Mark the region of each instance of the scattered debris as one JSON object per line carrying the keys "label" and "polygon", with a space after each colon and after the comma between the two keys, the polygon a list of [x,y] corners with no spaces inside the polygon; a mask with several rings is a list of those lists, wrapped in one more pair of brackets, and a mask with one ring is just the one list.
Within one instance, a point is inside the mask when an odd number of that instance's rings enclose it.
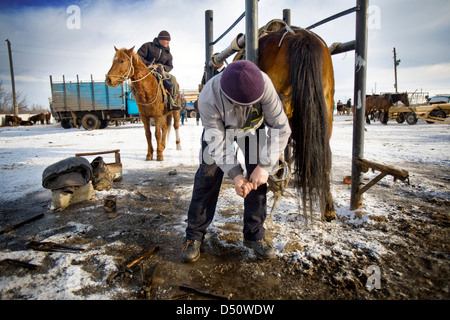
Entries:
{"label": "scattered debris", "polygon": [[117,204],[117,196],[113,195],[108,195],[104,197],[104,210],[109,213],[114,212],[116,211],[117,207],[116,202]]}
{"label": "scattered debris", "polygon": [[38,265],[33,264],[26,262],[18,260],[10,259],[5,259],[1,261],[0,262],[1,263],[8,263],[31,270],[36,270],[38,267]]}
{"label": "scattered debris", "polygon": [[231,294],[226,296],[215,292],[207,288],[200,286],[196,286],[184,284],[180,285],[180,289],[198,294],[208,297],[223,300],[228,300],[231,298]]}
{"label": "scattered debris", "polygon": [[20,227],[24,225],[39,219],[45,216],[43,215],[45,214],[40,214],[24,221],[7,228],[4,229],[0,231],[0,235],[7,233]]}
{"label": "scattered debris", "polygon": [[27,244],[27,248],[33,249],[39,251],[59,252],[74,253],[79,253],[86,250],[82,248],[63,245],[52,242],[46,242],[32,241]]}
{"label": "scattered debris", "polygon": [[148,258],[149,257],[155,252],[159,250],[159,246],[155,246],[155,247],[147,251],[134,260],[124,266],[119,264],[119,268],[117,272],[115,272],[109,276],[108,281],[107,279],[108,284],[111,284],[114,279],[121,274],[127,272],[131,274],[133,273],[132,267],[144,259]]}
{"label": "scattered debris", "polygon": [[142,289],[141,287],[140,294],[144,297],[149,298],[155,275],[159,264],[157,263],[153,266],[152,270],[148,278],[146,279],[145,280],[144,273],[143,263],[141,263],[140,267],[141,273]]}

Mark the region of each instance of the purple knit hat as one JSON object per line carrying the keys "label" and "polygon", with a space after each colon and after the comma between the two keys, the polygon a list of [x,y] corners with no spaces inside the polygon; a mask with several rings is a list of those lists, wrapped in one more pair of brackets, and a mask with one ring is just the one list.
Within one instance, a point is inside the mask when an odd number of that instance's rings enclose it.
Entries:
{"label": "purple knit hat", "polygon": [[220,86],[222,91],[228,99],[229,98],[233,102],[240,105],[250,105],[256,103],[261,99],[264,92],[264,80],[261,71],[253,62],[246,60],[240,60],[232,63],[223,71],[220,81]]}

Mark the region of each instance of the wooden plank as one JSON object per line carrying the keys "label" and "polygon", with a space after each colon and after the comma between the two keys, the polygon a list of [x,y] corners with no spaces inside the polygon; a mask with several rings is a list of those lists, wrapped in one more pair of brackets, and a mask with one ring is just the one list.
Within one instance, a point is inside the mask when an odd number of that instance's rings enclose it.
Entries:
{"label": "wooden plank", "polygon": [[402,169],[398,169],[392,166],[383,164],[376,163],[365,159],[358,158],[354,161],[360,166],[362,172],[366,172],[370,169],[380,171],[381,173],[357,191],[356,194],[359,197],[384,177],[389,174],[389,175],[393,175],[394,179],[399,179],[403,181],[407,180],[409,185],[409,175],[408,171]]}
{"label": "wooden plank", "polygon": [[389,109],[389,113],[405,113],[412,112],[420,114],[426,114],[432,111],[433,110],[438,108],[442,110],[448,114],[450,113],[450,102],[445,104],[421,105],[414,105],[406,106],[392,107]]}
{"label": "wooden plank", "polygon": [[85,156],[99,155],[104,154],[115,153],[119,153],[120,151],[120,149],[115,149],[117,150],[105,151],[98,152],[84,153],[79,153],[75,154],[76,157]]}
{"label": "wooden plank", "polygon": [[44,214],[40,214],[38,215],[26,220],[7,228],[0,230],[0,235],[2,235],[18,228],[29,223],[44,217]]}
{"label": "wooden plank", "polygon": [[442,118],[429,116],[426,116],[418,115],[417,118],[423,120],[436,123],[449,124],[450,124],[450,119],[444,118],[446,119]]}
{"label": "wooden plank", "polygon": [[408,171],[402,169],[398,169],[392,166],[383,164],[376,163],[365,159],[358,158],[356,161],[362,168],[365,168],[364,172],[367,172],[369,167],[370,168],[387,174],[394,176],[394,177],[403,181],[409,178],[409,174]]}

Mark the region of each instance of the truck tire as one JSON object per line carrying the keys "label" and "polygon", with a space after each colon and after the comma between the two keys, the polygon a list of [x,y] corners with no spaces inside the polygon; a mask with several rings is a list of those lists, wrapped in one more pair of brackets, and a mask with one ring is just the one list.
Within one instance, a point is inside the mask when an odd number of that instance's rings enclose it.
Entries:
{"label": "truck tire", "polygon": [[108,126],[109,122],[108,120],[101,120],[101,123],[99,128],[102,129],[106,128]]}
{"label": "truck tire", "polygon": [[411,112],[409,113],[407,113],[405,117],[406,118],[406,122],[410,125],[415,125],[417,123],[418,119],[415,114],[416,113]]}
{"label": "truck tire", "polygon": [[188,114],[190,118],[195,118],[196,116],[196,111],[194,110],[190,110]]}
{"label": "truck tire", "polygon": [[63,119],[62,118],[61,123],[62,128],[67,129],[68,129],[72,128],[72,124],[71,124],[69,119]]}
{"label": "truck tire", "polygon": [[100,128],[101,123],[98,117],[94,114],[87,113],[89,114],[86,114],[82,117],[81,124],[86,130],[95,130]]}

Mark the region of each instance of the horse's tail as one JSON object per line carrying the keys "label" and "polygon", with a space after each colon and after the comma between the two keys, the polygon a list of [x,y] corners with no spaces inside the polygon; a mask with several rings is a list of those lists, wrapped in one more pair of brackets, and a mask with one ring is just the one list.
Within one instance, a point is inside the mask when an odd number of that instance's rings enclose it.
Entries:
{"label": "horse's tail", "polygon": [[322,214],[326,211],[327,198],[330,194],[331,152],[329,142],[329,134],[331,129],[328,120],[328,112],[324,94],[324,89],[322,81],[323,46],[320,40],[312,33],[303,30],[302,36],[294,36],[289,43],[290,61],[291,70],[290,79],[292,90],[291,106],[293,112],[291,120],[292,137],[295,142],[294,155],[294,161],[296,176],[296,186],[301,195],[303,210],[306,218],[306,207],[309,203],[311,215],[313,210],[313,204],[319,201]]}

